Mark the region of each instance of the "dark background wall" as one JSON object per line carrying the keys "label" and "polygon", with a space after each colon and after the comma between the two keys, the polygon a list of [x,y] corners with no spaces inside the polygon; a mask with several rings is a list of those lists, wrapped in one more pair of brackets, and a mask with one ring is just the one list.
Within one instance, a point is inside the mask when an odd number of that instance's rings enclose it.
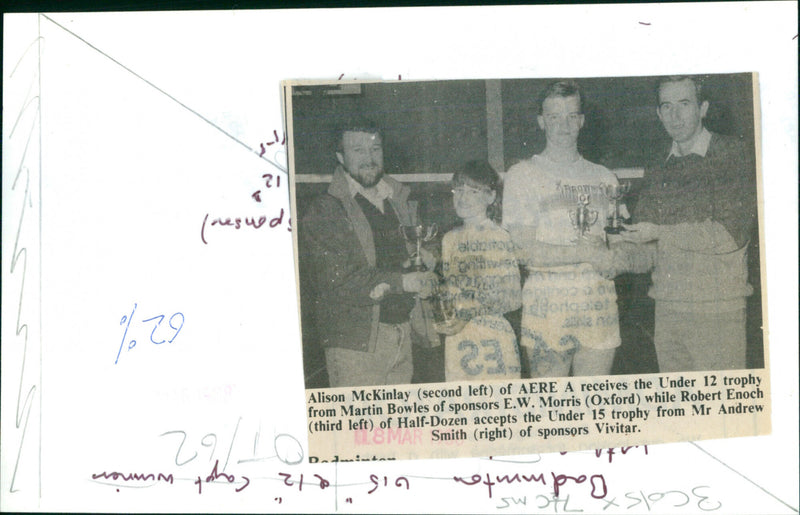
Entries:
{"label": "dark background wall", "polygon": [[[581,88],[586,121],[579,139],[579,149],[586,158],[612,169],[617,168],[646,166],[656,155],[656,151],[666,147],[671,143],[656,116],[656,77],[626,77],[621,78],[592,78],[576,79]],[[504,147],[506,168],[543,150],[545,142],[544,135],[536,122],[539,106],[538,101],[543,91],[552,80],[502,80]],[[704,90],[710,97],[710,107],[704,124],[711,130],[725,134],[742,136],[746,141],[753,141],[753,120],[752,83],[750,74],[709,75],[704,82]]]}
{"label": "dark background wall", "polygon": [[[461,81],[403,82],[360,84],[354,93],[343,94],[334,86],[304,86],[301,95],[293,96],[293,137],[291,150],[295,157],[295,171],[300,176],[307,174],[328,175],[335,169],[336,131],[342,121],[355,115],[367,118],[383,129],[385,168],[389,174],[443,174],[443,179],[471,159],[488,159],[487,99],[485,80],[465,80]],[[656,77],[577,78],[583,92],[586,121],[579,140],[579,149],[586,158],[610,168],[644,167],[667,151],[671,142],[656,116]],[[506,168],[543,150],[545,138],[536,121],[540,93],[554,79],[510,79],[501,81],[500,94],[488,100],[502,105],[502,161]],[[754,141],[752,82],[750,73],[707,76],[705,90],[711,100],[705,125],[712,131],[739,136],[750,143]],[[448,197],[449,186],[442,183],[414,183],[414,194],[420,201],[423,216],[448,228],[457,222]],[[297,185],[298,209],[302,216],[303,199],[323,192],[327,186],[318,183]]]}
{"label": "dark background wall", "polygon": [[484,80],[456,81],[361,84],[361,94],[329,94],[330,87],[318,86],[305,89],[311,94],[293,97],[294,111],[294,140],[297,173],[330,174],[335,166],[336,129],[343,120],[354,115],[360,115],[377,124],[384,132],[384,148],[386,171],[391,174],[416,173],[452,173],[453,168],[471,159],[487,159],[486,100]]}
{"label": "dark background wall", "polygon": [[[405,82],[362,84],[358,94],[342,94],[328,86],[309,86],[302,89],[305,94],[293,96],[294,143],[296,174],[331,174],[335,165],[335,130],[346,117],[358,114],[372,120],[384,130],[386,171],[392,174],[417,173],[449,173],[470,159],[487,159],[486,89],[484,80]],[[612,168],[644,166],[654,157],[654,151],[670,143],[656,116],[656,79],[652,77],[577,78],[583,93],[586,121],[578,146],[586,158]],[[494,100],[502,103],[503,124],[502,129],[505,168],[544,149],[544,135],[537,125],[538,101],[542,91],[553,79],[512,79],[501,81],[501,97]],[[740,136],[751,143],[754,135],[751,74],[727,74],[708,76],[705,82],[711,105],[705,123],[711,131]]]}

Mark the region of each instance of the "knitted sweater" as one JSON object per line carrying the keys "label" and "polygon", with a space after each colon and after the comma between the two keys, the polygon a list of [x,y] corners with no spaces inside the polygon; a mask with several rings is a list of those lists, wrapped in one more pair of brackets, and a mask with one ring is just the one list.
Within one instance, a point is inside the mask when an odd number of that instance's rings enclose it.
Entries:
{"label": "knitted sweater", "polygon": [[674,303],[673,309],[702,312],[727,311],[744,307],[744,297],[752,293],[752,288],[747,282],[747,245],[755,225],[757,200],[754,162],[739,140],[713,133],[706,155],[670,156],[665,163],[646,172],[632,217],[634,222],[650,222],[661,226],[660,237],[656,245],[640,247],[633,268],[641,271],[654,266],[652,274],[653,286],[648,294],[657,300]]}

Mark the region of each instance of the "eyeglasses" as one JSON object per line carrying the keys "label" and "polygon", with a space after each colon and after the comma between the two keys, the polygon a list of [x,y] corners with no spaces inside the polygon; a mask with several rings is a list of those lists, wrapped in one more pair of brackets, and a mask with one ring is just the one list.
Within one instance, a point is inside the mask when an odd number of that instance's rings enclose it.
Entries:
{"label": "eyeglasses", "polygon": [[469,197],[476,197],[484,193],[488,193],[490,190],[470,187],[465,185],[460,186],[452,188],[451,192],[454,196],[457,194],[461,195],[465,195]]}

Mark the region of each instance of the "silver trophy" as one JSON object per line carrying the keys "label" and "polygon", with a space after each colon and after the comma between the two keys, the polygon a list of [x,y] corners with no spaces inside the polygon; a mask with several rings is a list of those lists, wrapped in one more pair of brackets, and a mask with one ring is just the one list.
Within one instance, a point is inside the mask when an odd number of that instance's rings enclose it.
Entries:
{"label": "silver trophy", "polygon": [[440,284],[435,294],[431,297],[434,322],[434,329],[438,332],[446,334],[456,323],[457,319],[457,312],[455,303],[456,295],[453,289],[444,284]]}
{"label": "silver trophy", "polygon": [[415,244],[416,251],[410,255],[411,263],[411,271],[426,271],[427,269],[422,259],[421,252],[422,243],[431,241],[436,236],[438,229],[436,224],[426,225],[420,224],[416,225],[400,225],[399,230],[406,242]]}
{"label": "silver trophy", "polygon": [[579,195],[577,207],[569,212],[571,222],[578,234],[578,238],[587,238],[590,227],[595,224],[598,218],[598,211],[594,210],[589,210],[588,206],[590,202],[590,195],[584,193]]}
{"label": "silver trophy", "polygon": [[631,185],[629,181],[616,184],[602,184],[601,188],[606,197],[610,200],[612,208],[610,216],[608,218],[606,227],[604,229],[607,234],[618,234],[625,229],[621,225],[626,220],[620,215],[619,208],[620,200],[630,191]]}

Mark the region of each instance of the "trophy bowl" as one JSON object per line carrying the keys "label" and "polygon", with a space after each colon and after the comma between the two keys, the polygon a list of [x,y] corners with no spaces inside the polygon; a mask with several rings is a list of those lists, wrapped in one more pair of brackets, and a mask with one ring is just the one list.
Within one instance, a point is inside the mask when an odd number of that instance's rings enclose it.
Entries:
{"label": "trophy bowl", "polygon": [[607,225],[603,228],[607,234],[618,234],[626,229],[621,225],[626,221],[620,216],[619,207],[620,200],[629,193],[631,186],[630,181],[625,181],[620,183],[606,184],[601,185],[602,190],[607,199],[611,202],[612,209],[607,221]]}
{"label": "trophy bowl", "polygon": [[413,271],[426,271],[427,267],[422,260],[421,251],[422,243],[431,241],[436,236],[438,229],[436,224],[425,225],[423,224],[415,225],[400,225],[399,230],[406,242],[413,244],[416,250],[410,255],[411,263],[410,269]]}

